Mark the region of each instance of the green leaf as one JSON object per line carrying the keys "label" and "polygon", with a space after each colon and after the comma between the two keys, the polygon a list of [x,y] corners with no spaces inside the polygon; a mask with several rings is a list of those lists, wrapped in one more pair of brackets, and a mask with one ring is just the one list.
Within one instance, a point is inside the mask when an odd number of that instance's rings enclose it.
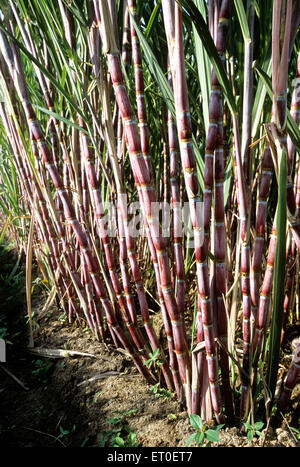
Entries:
{"label": "green leaf", "polygon": [[26,47],[4,28],[0,25],[0,29],[8,36],[12,39],[12,40],[30,61],[32,61],[42,72],[61,93],[66,99],[70,104],[78,113],[83,119],[85,121],[87,120],[84,114],[78,106],[72,96],[66,92],[64,88],[61,85],[47,69],[26,49]]}
{"label": "green leaf", "polygon": [[218,442],[220,441],[219,434],[216,430],[208,429],[209,430],[205,431],[205,436],[208,441],[214,442]]}
{"label": "green leaf", "polygon": [[[266,103],[265,99],[267,92],[265,81],[260,75],[258,81],[253,105],[252,110],[252,137],[255,138],[258,134],[259,129],[262,122],[263,117],[264,113],[264,109],[266,108]],[[262,69],[265,73],[267,77],[270,77],[272,67],[271,52],[271,46],[269,46],[265,57],[262,65]],[[258,66],[256,63],[256,67]],[[271,37],[270,40],[271,43]]]}
{"label": "green leaf", "polygon": [[[297,151],[300,151],[300,130],[291,115],[291,114],[287,108],[287,129],[289,136],[290,136]],[[273,96],[271,78],[265,73],[263,69],[261,69],[256,63],[255,68],[255,69],[261,77],[266,86],[267,91],[272,102]]]}
{"label": "green leaf", "polygon": [[233,161],[233,157],[230,157],[225,169],[224,182],[224,208],[226,205],[228,200],[230,185],[231,187],[231,179],[232,175],[231,172]]}
{"label": "green leaf", "polygon": [[195,441],[197,445],[199,445],[203,443],[205,436],[204,432],[202,430],[201,432],[197,432],[196,435]]}
{"label": "green leaf", "polygon": [[152,30],[153,25],[156,18],[160,10],[161,6],[161,0],[158,0],[153,10],[150,18],[147,25],[145,33],[145,37],[148,38]]}
{"label": "green leaf", "polygon": [[120,447],[124,447],[125,446],[125,442],[124,439],[119,436],[116,436],[114,442],[115,445]]}
{"label": "green leaf", "polygon": [[252,442],[253,441],[254,433],[253,435],[253,430],[249,430],[247,433],[247,438],[249,442]]}
{"label": "green leaf", "polygon": [[83,128],[76,124],[70,120],[66,118],[61,116],[61,115],[42,107],[38,105],[34,105],[34,107],[38,109],[44,113],[53,117],[58,120],[63,122],[70,126],[71,126],[79,130],[87,135],[89,135],[89,132]]}
{"label": "green leaf", "polygon": [[188,14],[191,21],[194,25],[213,66],[218,79],[225,97],[228,105],[232,113],[235,114],[237,113],[237,108],[235,100],[232,89],[222,62],[219,55],[206,23],[202,15],[192,0],[182,0],[182,4],[184,8]]}
{"label": "green leaf", "polygon": [[5,233],[8,226],[11,220],[12,216],[11,212],[10,212],[5,224],[0,234],[0,245],[1,245],[4,239]]}
{"label": "green leaf", "polygon": [[254,425],[254,429],[257,430],[261,430],[263,428],[264,424],[263,422],[256,422]]}
{"label": "green leaf", "polygon": [[200,416],[195,414],[191,414],[190,417],[190,423],[192,427],[198,430],[202,430],[203,424],[202,420]]}
{"label": "green leaf", "polygon": [[250,42],[251,38],[249,29],[248,24],[248,22],[243,2],[242,0],[234,0],[234,2],[237,13],[241,28],[244,40],[244,41],[249,42]]}
{"label": "green leaf", "polygon": [[187,441],[187,446],[189,446],[194,440],[195,442],[195,440],[197,433],[192,433],[194,434],[190,435]]}
{"label": "green leaf", "polygon": [[215,429],[218,431],[222,429],[225,425],[226,424],[219,424],[221,425],[217,425]]}
{"label": "green leaf", "polygon": [[128,435],[128,441],[130,444],[134,444],[136,440],[136,433],[131,431]]}
{"label": "green leaf", "polygon": [[65,5],[77,19],[82,25],[82,26],[86,27],[88,26],[88,22],[83,13],[83,12],[80,7],[78,7],[74,1],[72,3],[65,0],[64,1]]}
{"label": "green leaf", "polygon": [[108,422],[109,423],[113,425],[115,425],[121,422],[121,418],[119,417],[113,417],[107,420]]}
{"label": "green leaf", "polygon": [[268,367],[267,378],[268,385],[273,396],[275,393],[279,361],[281,345],[281,337],[284,309],[284,293],[281,292],[285,289],[286,267],[286,239],[287,217],[287,204],[286,200],[287,192],[287,152],[285,147],[281,147],[281,151],[277,151],[279,165],[278,184],[278,197],[277,218],[276,222],[277,230],[277,237],[275,254],[274,271],[273,304],[273,311],[271,323],[270,338],[270,347]]}
{"label": "green leaf", "polygon": [[172,420],[176,420],[177,419],[177,415],[172,413],[169,413],[167,416],[168,419]]}
{"label": "green leaf", "polygon": [[[203,115],[205,127],[206,134],[208,133],[209,121],[209,107],[211,84],[211,66],[209,57],[204,47],[197,31],[193,23],[194,40],[195,44],[195,54],[197,63],[198,75],[201,90],[202,102]],[[204,0],[194,0],[194,1],[202,15],[205,19],[206,10]]]}

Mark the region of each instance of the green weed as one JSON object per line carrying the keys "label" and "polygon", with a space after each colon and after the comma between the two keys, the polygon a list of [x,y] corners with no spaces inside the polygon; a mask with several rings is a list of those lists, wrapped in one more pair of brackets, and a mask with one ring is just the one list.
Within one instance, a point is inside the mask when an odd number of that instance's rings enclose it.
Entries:
{"label": "green weed", "polygon": [[157,399],[158,397],[166,399],[170,397],[172,392],[160,386],[160,383],[157,383],[157,384],[150,386],[150,389],[154,394]]}
{"label": "green weed", "polygon": [[219,434],[218,432],[225,424],[221,424],[214,427],[210,427],[209,425],[204,422],[200,416],[195,414],[190,414],[190,424],[196,431],[188,438],[187,445],[188,447],[191,443],[195,443],[198,446],[211,447],[212,442],[220,442]]}
{"label": "green weed", "polygon": [[255,436],[259,436],[258,437],[262,436],[262,434],[260,430],[263,428],[264,424],[263,422],[257,422],[253,424],[247,423],[245,422],[244,424],[247,435],[247,439],[251,444]]}
{"label": "green weed", "polygon": [[106,421],[112,426],[109,430],[103,432],[100,443],[101,447],[107,446],[108,447],[136,447],[140,445],[136,440],[136,434],[131,428],[127,422],[127,417],[131,415],[137,411],[134,409],[131,410],[123,411],[118,411],[114,412],[116,415]]}

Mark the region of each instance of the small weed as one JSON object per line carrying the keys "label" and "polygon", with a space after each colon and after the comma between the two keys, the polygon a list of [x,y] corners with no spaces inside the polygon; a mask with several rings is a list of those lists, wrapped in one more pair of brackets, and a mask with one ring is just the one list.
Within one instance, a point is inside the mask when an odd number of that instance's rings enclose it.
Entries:
{"label": "small weed", "polygon": [[100,444],[101,447],[136,447],[141,444],[136,442],[136,434],[127,423],[126,418],[136,412],[136,409],[125,411],[118,411],[114,412],[115,416],[106,421],[113,427],[111,429],[106,431],[102,433]]}
{"label": "small weed", "polygon": [[198,446],[211,447],[212,442],[220,442],[219,434],[218,432],[225,424],[218,425],[215,427],[211,427],[202,420],[200,416],[195,414],[190,414],[190,424],[196,431],[188,438],[187,445],[188,446],[193,442]]}
{"label": "small weed", "polygon": [[70,436],[70,435],[76,431],[76,425],[73,425],[72,429],[70,430],[65,430],[60,424],[59,428],[60,432],[58,436],[56,437],[55,441],[59,440],[66,446],[67,446],[71,443]]}
{"label": "small weed", "polygon": [[173,414],[174,413],[169,413],[167,416],[168,419],[171,420],[176,420],[177,419],[177,415]]}
{"label": "small weed", "polygon": [[27,313],[25,316],[26,320],[26,324],[29,324],[31,319],[33,323],[34,328],[35,326],[36,328],[36,313],[33,311],[32,310],[31,317]]}
{"label": "small weed", "polygon": [[36,413],[34,414],[40,415],[41,414],[44,407],[42,404],[41,406],[36,408],[34,412]]}
{"label": "small weed", "polygon": [[166,399],[170,397],[172,392],[164,388],[160,387],[160,383],[158,383],[150,387],[150,390],[154,393],[155,397],[160,397]]}
{"label": "small weed", "polygon": [[37,288],[41,288],[41,286],[45,287],[48,291],[49,289],[48,285],[49,283],[47,279],[42,279],[39,277],[38,277],[32,281],[31,293],[32,295],[36,287]]}
{"label": "small weed", "polygon": [[43,362],[45,361],[39,359],[34,361],[33,362],[35,366],[36,367],[32,370],[32,374],[34,375],[44,384],[48,383],[49,371],[53,365],[53,362],[47,363],[49,362]]}
{"label": "small weed", "polygon": [[250,443],[253,441],[255,435],[256,436],[262,436],[262,434],[260,430],[263,428],[264,424],[263,422],[257,422],[252,425],[253,424],[247,423],[245,422],[244,424],[247,435],[247,438]]}
{"label": "small weed", "polygon": [[97,392],[94,396],[93,401],[94,405],[98,400],[98,399],[103,392],[104,391],[101,391]]}
{"label": "small weed", "polygon": [[32,371],[33,374],[36,375],[44,374],[52,365],[52,363],[46,364],[43,360],[37,359],[39,360],[33,361],[35,365],[36,368],[33,370]]}
{"label": "small weed", "polygon": [[153,352],[153,353],[148,352],[150,357],[145,363],[144,361],[144,365],[148,366],[148,368],[151,368],[152,364],[160,366],[163,362],[160,358],[159,360],[159,352],[160,352],[159,348],[156,348]]}
{"label": "small weed", "polygon": [[66,323],[67,321],[67,316],[66,312],[64,312],[59,315],[58,320],[62,323]]}
{"label": "small weed", "polygon": [[82,443],[81,443],[80,447],[85,447],[85,446],[87,443],[89,439],[89,437],[86,437]]}

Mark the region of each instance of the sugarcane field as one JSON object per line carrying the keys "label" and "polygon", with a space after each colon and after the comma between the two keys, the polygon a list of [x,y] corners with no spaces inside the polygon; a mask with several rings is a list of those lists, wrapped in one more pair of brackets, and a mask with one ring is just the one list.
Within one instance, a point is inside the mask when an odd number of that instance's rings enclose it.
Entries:
{"label": "sugarcane field", "polygon": [[300,0],[0,0],[0,447],[99,448],[106,463],[193,462],[198,447],[300,447]]}

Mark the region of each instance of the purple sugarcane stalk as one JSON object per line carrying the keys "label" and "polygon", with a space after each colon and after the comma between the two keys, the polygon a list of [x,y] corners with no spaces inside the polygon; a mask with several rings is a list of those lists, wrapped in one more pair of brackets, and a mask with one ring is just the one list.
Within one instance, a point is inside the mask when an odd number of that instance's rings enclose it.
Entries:
{"label": "purple sugarcane stalk", "polygon": [[128,352],[131,356],[140,373],[149,381],[154,382],[146,367],[143,365],[139,356],[134,354],[133,348],[116,319],[114,311],[111,303],[107,298],[105,289],[100,276],[99,267],[92,255],[86,235],[76,217],[69,195],[64,187],[59,173],[53,161],[52,154],[44,138],[44,136],[28,96],[26,83],[21,69],[16,70],[13,55],[14,46],[11,49],[5,36],[1,31],[0,36],[0,48],[9,68],[23,106],[30,130],[34,140],[38,143],[40,153],[57,192],[62,201],[65,217],[72,229],[88,267],[89,273],[92,278],[97,295],[101,302],[106,314],[107,320],[121,344]]}
{"label": "purple sugarcane stalk", "polygon": [[278,402],[278,407],[282,412],[286,411],[291,398],[292,392],[297,383],[300,370],[300,338],[297,345],[297,346],[294,352],[291,366],[289,369],[282,393]]}
{"label": "purple sugarcane stalk", "polygon": [[193,148],[191,122],[184,64],[183,39],[182,26],[182,13],[181,9],[177,3],[170,1],[163,2],[164,23],[168,42],[168,48],[173,79],[176,115],[177,119],[177,128],[180,147],[181,159],[184,174],[185,184],[189,201],[193,228],[194,232],[195,250],[197,266],[198,287],[201,298],[201,304],[205,337],[209,372],[210,386],[212,392],[213,406],[217,420],[222,420],[222,412],[220,388],[218,382],[218,365],[216,348],[214,340],[212,324],[212,312],[209,289],[207,263],[207,241],[202,247],[199,219],[196,214],[200,201],[200,189],[196,167],[196,161]]}
{"label": "purple sugarcane stalk", "polygon": [[183,319],[178,310],[172,284],[169,262],[166,246],[166,241],[162,236],[161,230],[155,223],[155,219],[153,219],[151,209],[156,200],[155,192],[151,182],[151,178],[141,151],[141,143],[137,125],[124,81],[124,77],[122,72],[119,52],[110,32],[110,19],[106,2],[99,4],[101,14],[100,29],[105,52],[107,56],[109,69],[114,89],[117,102],[123,118],[124,125],[127,144],[131,165],[135,179],[140,185],[142,194],[141,198],[145,215],[145,219],[148,223],[152,240],[157,256],[162,290],[166,307],[171,320],[174,339],[179,368],[180,376],[186,391],[186,397],[188,408],[190,403],[190,383],[191,379],[190,374],[191,370],[187,344],[185,338],[183,323]]}

